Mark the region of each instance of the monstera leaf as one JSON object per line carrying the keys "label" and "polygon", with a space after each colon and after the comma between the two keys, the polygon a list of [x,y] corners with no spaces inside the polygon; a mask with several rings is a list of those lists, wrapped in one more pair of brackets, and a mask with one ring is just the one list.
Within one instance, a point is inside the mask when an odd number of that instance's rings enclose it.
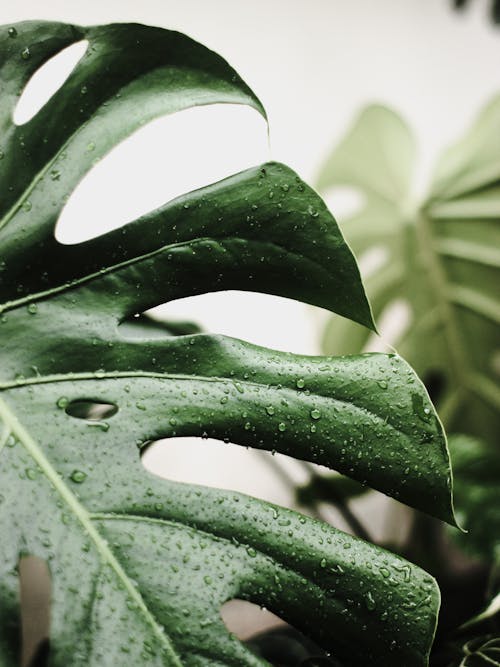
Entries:
{"label": "monstera leaf", "polygon": [[[498,330],[500,307],[498,303],[500,226],[500,101],[499,97],[489,105],[463,139],[444,154],[437,167],[428,198],[420,205],[412,204],[411,183],[415,161],[415,143],[408,127],[394,112],[379,106],[367,108],[325,164],[319,179],[319,187],[324,194],[330,189],[335,206],[335,187],[354,187],[363,202],[361,209],[344,222],[346,237],[359,258],[365,257],[372,271],[367,280],[367,288],[376,317],[390,312],[393,305],[405,306],[408,315],[394,344],[422,377],[429,390],[447,430],[465,433],[495,443],[500,424],[498,417],[500,413]],[[323,339],[327,353],[351,353],[361,351],[368,342],[369,331],[334,316]]]}
{"label": "monstera leaf", "polygon": [[[260,102],[223,59],[183,35],[161,29],[126,24],[87,28],[33,21],[2,29],[1,51],[0,276],[0,477],[0,665],[17,665],[19,646],[19,601],[16,565],[23,554],[35,554],[48,562],[52,578],[50,665],[190,665],[267,665],[227,631],[219,614],[223,602],[238,597],[269,607],[348,665],[425,665],[439,608],[439,592],[431,576],[399,557],[304,516],[235,493],[164,481],[144,470],[139,453],[154,439],[176,436],[208,436],[322,463],[452,523],[451,478],[445,436],[425,389],[408,365],[395,355],[362,355],[337,359],[279,353],[220,336],[171,331],[132,317],[158,304],[207,291],[242,289],[272,293],[322,306],[372,328],[372,319],[355,262],[324,202],[288,168],[275,162],[244,172],[170,202],[122,228],[77,245],[63,246],[54,239],[54,227],[68,196],[95,160],[148,119],[194,105],[222,102],[247,104],[264,114]],[[27,125],[14,126],[11,113],[24,86],[35,70],[59,50],[79,40],[88,40],[87,51],[63,86]]]}

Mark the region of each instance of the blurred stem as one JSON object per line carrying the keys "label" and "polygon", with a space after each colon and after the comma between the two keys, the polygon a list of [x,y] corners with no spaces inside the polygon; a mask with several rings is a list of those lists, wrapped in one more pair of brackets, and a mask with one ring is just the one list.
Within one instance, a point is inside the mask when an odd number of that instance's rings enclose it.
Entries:
{"label": "blurred stem", "polygon": [[[351,529],[354,535],[369,542],[374,543],[373,539],[365,527],[358,518],[351,510],[347,501],[339,495],[334,493],[334,490],[332,489],[329,501],[331,505],[337,509]],[[307,462],[301,461],[301,465],[309,472],[312,478],[318,476],[318,475],[313,465]]]}
{"label": "blurred stem", "polygon": [[[352,511],[344,498],[336,494],[332,491],[328,503],[338,510],[341,515],[350,528],[354,535],[368,542],[374,543],[373,538],[358,518]],[[294,492],[297,487],[297,483],[293,478],[274,457],[265,455],[265,460],[268,466],[271,467],[276,475],[286,488]],[[310,503],[300,503],[302,507],[309,510],[312,517],[323,521],[327,523],[330,523],[320,508],[318,500]],[[297,461],[309,474],[311,478],[318,477],[315,467],[307,461]]]}
{"label": "blurred stem", "polygon": [[332,503],[337,508],[356,536],[369,542],[373,543],[374,541],[371,535],[350,508],[348,503],[341,498],[332,499]]}

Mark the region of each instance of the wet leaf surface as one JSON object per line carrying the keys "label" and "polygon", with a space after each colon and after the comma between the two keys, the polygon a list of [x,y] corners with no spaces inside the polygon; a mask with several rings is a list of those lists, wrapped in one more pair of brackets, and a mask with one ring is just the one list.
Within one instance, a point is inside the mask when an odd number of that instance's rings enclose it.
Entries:
{"label": "wet leaf surface", "polygon": [[[63,246],[54,239],[54,227],[68,195],[99,156],[151,118],[201,104],[224,102],[248,104],[263,114],[261,103],[223,59],[184,36],[160,29],[125,24],[87,28],[34,22],[2,28],[0,74],[4,88],[1,107],[0,218],[0,533],[9,537],[0,543],[0,663],[16,664],[19,649],[17,564],[21,555],[34,554],[48,561],[52,579],[50,666],[162,665],[265,665],[265,661],[227,632],[219,608],[234,597],[264,605],[352,665],[425,665],[435,626],[440,594],[431,576],[401,558],[312,519],[239,494],[165,481],[146,472],[140,462],[140,450],[154,439],[184,435],[210,436],[242,445],[279,451],[324,464],[453,523],[450,472],[445,436],[425,390],[409,366],[397,356],[309,357],[271,351],[228,338],[165,328],[141,321],[130,337],[122,323],[160,303],[209,291],[241,289],[280,295],[321,306],[373,328],[372,318],[354,259],[324,202],[286,166],[270,162],[174,200],[118,230],[77,245]],[[17,99],[33,72],[57,51],[81,39],[89,40],[88,50],[65,83],[30,122],[16,127],[10,118]]]}

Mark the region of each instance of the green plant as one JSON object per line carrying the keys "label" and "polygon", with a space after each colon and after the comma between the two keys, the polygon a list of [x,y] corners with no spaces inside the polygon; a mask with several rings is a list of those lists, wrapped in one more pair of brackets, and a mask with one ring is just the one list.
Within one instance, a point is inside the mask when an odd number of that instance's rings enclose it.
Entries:
{"label": "green plant", "polygon": [[[485,108],[472,128],[442,156],[434,173],[428,195],[420,202],[415,202],[411,189],[416,157],[415,141],[407,125],[396,113],[377,105],[364,110],[348,133],[327,160],[318,179],[321,192],[330,191],[334,202],[339,186],[355,188],[362,206],[344,222],[347,239],[358,256],[372,261],[371,273],[365,279],[375,316],[381,320],[395,305],[406,310],[406,317],[392,342],[424,380],[447,432],[457,433],[449,441],[456,478],[456,502],[461,517],[471,532],[465,536],[453,531],[463,549],[497,569],[500,555],[500,507],[499,503],[500,461],[498,443],[500,396],[498,388],[498,325],[500,321],[498,294],[500,259],[499,247],[500,185],[500,98],[496,98]],[[354,324],[332,316],[324,335],[324,351],[336,354],[354,353],[370,347],[370,335]],[[450,577],[449,555],[439,557],[439,543],[434,539],[428,543],[425,555],[435,574]],[[500,608],[500,597],[493,598],[481,620],[493,616]],[[496,588],[490,584],[486,595],[492,599]],[[460,573],[455,583],[460,586]]]}
{"label": "green plant", "polygon": [[[64,246],[55,241],[54,226],[70,193],[95,160],[149,119],[196,105],[220,102],[246,104],[266,115],[259,101],[225,60],[183,35],[156,28],[125,24],[85,28],[55,23],[29,22],[2,28],[0,51],[1,106],[0,333],[0,479],[0,665],[15,665],[19,658],[19,605],[17,565],[21,556],[32,553],[48,561],[52,579],[50,665],[267,665],[226,630],[218,611],[225,600],[240,597],[269,607],[347,665],[426,665],[439,607],[439,592],[432,577],[401,557],[291,511],[234,493],[160,480],[140,466],[140,453],[153,439],[204,434],[237,444],[278,451],[333,467],[360,481],[453,524],[450,469],[444,433],[423,385],[400,356],[379,354],[337,358],[300,356],[268,350],[222,336],[200,334],[149,336],[144,321],[134,324],[133,315],[170,300],[207,291],[245,289],[281,295],[324,307],[373,329],[372,318],[353,256],[323,201],[286,166],[270,162],[181,197],[121,228],[78,245]],[[15,126],[11,113],[27,81],[42,64],[66,46],[88,39],[87,51],[64,84],[31,121]]]}

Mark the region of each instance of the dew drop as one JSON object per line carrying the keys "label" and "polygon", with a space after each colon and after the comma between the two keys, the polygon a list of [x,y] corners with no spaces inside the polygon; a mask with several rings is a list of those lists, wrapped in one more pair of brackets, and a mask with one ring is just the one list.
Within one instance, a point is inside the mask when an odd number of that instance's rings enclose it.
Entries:
{"label": "dew drop", "polygon": [[319,420],[321,417],[321,411],[316,408],[315,408],[311,410],[310,414],[311,418],[315,420]]}
{"label": "dew drop", "polygon": [[365,595],[365,603],[368,610],[371,611],[375,610],[376,606],[376,603],[371,591],[367,591],[369,592]]}
{"label": "dew drop", "polygon": [[75,483],[76,483],[80,484],[84,482],[88,475],[84,472],[79,470],[75,470],[70,474],[70,479]]}

